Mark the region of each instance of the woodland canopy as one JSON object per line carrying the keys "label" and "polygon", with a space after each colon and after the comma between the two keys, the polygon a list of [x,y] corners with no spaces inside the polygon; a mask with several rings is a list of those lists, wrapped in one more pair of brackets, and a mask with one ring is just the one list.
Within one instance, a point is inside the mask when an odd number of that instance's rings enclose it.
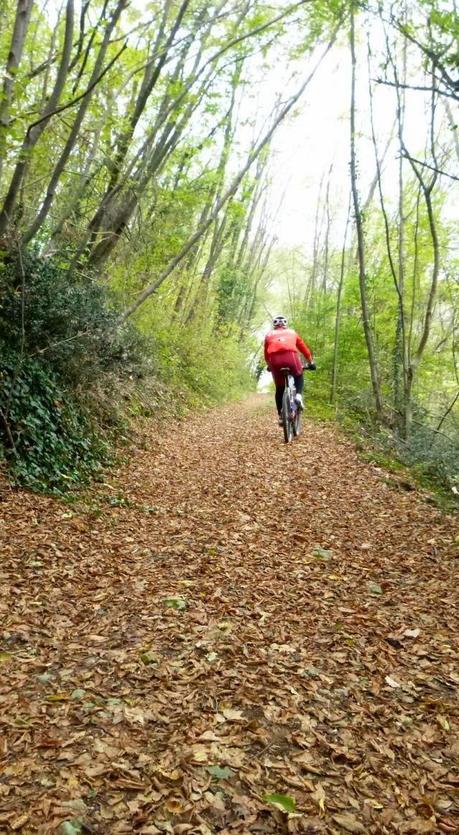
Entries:
{"label": "woodland canopy", "polygon": [[[224,0],[216,3],[193,0],[155,2],[2,0],[0,42],[0,437],[4,458],[15,478],[36,488],[61,490],[94,474],[107,457],[109,432],[124,433],[123,415],[234,398],[253,388],[262,368],[258,344],[269,315],[281,306],[314,349],[319,370],[310,399],[329,416],[344,415],[376,432],[380,444],[456,489],[459,460],[459,424],[457,190],[459,176],[458,103],[459,20],[455,6],[435,0],[382,2]],[[274,187],[278,128],[284,138],[307,103],[305,96],[331,54],[346,62],[351,82],[336,129],[349,154],[347,189],[335,188],[333,161],[317,173],[314,160],[308,161],[319,185],[303,197],[316,205],[313,240],[291,249],[277,239],[277,221],[285,205]]]}

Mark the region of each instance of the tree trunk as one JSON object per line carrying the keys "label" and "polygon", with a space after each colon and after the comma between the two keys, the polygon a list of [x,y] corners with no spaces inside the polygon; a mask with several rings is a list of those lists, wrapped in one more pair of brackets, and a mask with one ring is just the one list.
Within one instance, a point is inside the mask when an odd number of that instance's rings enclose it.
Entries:
{"label": "tree trunk", "polygon": [[[189,4],[189,0],[183,0],[176,18],[168,37],[165,47],[160,52],[159,59],[153,70],[150,62],[146,69],[128,126],[119,138],[114,158],[111,162],[110,171],[110,179],[98,210],[90,224],[91,236],[93,240],[102,226],[106,210],[106,206],[119,182],[123,163],[126,157],[133,135],[147,103],[148,99],[152,92],[169,55],[169,51],[182,21],[186,10]],[[154,52],[159,49],[164,30],[169,3],[166,3],[162,20],[156,40]]]}
{"label": "tree trunk", "polygon": [[[436,300],[440,270],[440,247],[436,222],[432,199],[432,194],[438,179],[438,172],[434,173],[428,183],[424,180],[424,176],[410,156],[402,139],[402,148],[403,154],[409,161],[412,169],[419,183],[426,206],[433,253],[433,260],[431,278],[422,331],[416,351],[410,355],[410,362],[407,371],[407,379],[405,397],[405,417],[404,421],[406,438],[410,437],[412,421],[412,390],[418,368],[423,356],[430,334],[433,314]],[[435,164],[435,121],[436,99],[435,87],[432,91],[430,119],[431,143],[431,153]]]}
{"label": "tree trunk", "polygon": [[14,27],[11,42],[4,73],[3,89],[0,98],[0,181],[1,179],[3,161],[5,157],[6,135],[9,125],[10,110],[13,92],[15,77],[21,61],[23,53],[25,40],[30,20],[31,13],[33,5],[33,0],[18,0]]}
{"label": "tree trunk", "polygon": [[74,0],[67,0],[64,42],[61,59],[53,90],[43,109],[37,122],[28,128],[21,150],[19,160],[16,166],[0,215],[0,234],[4,233],[12,221],[14,210],[27,169],[32,151],[39,139],[58,104],[66,82],[72,47],[74,20]]}
{"label": "tree trunk", "polygon": [[331,382],[330,403],[334,404],[336,400],[338,377],[339,344],[341,317],[341,304],[344,285],[347,239],[351,213],[351,196],[350,194],[341,256],[340,273],[337,295],[335,318],[333,354]]}
{"label": "tree trunk", "polygon": [[[116,205],[120,194],[115,186],[115,195],[108,193],[106,197],[106,204],[100,206],[100,213],[115,219],[113,226],[108,225],[105,218],[94,217],[90,224],[90,260],[93,265],[100,265],[107,258],[112,249],[116,246],[119,236],[116,230],[125,227],[129,221],[129,217],[122,207]],[[285,17],[308,0],[300,1],[270,20],[259,25],[228,41],[205,60],[200,67],[198,59],[189,75],[183,91],[174,99],[164,115],[164,120],[171,118],[176,125],[176,115],[192,88],[203,75],[208,67],[216,66],[219,58],[232,48],[266,30]],[[107,242],[96,243],[93,232],[96,228],[101,230],[101,234],[107,236]],[[219,71],[212,68],[209,78],[201,83],[201,90],[205,90],[210,82],[212,75]],[[156,143],[154,154],[160,153],[163,159],[164,154]],[[248,14],[248,6],[240,16],[241,21]],[[193,97],[196,103],[200,98],[200,93],[196,92]],[[135,185],[138,186],[139,178],[135,176]],[[196,104],[189,111],[190,115],[196,108]],[[185,121],[182,117],[181,124],[185,127]],[[149,141],[153,142],[156,137],[154,135]],[[336,31],[333,36],[333,42],[336,37]]]}
{"label": "tree trunk", "polygon": [[331,48],[336,38],[337,30],[332,36],[326,48],[310,74],[294,96],[285,104],[266,133],[250,153],[246,163],[235,177],[227,190],[217,202],[207,221],[193,234],[169,264],[160,274],[157,279],[144,289],[137,298],[123,313],[119,321],[120,326],[155,292],[201,238],[210,226],[218,217],[221,210],[236,192],[244,177],[263,150],[269,143],[276,130],[297,102],[316,73],[324,58]]}
{"label": "tree trunk", "polygon": [[226,226],[226,217],[225,215],[219,224],[215,224],[209,254],[203,271],[200,280],[196,294],[185,321],[187,326],[196,318],[199,312],[204,306],[208,297],[209,285],[212,274],[221,252],[224,245],[224,234]]}
{"label": "tree trunk", "polygon": [[376,354],[374,344],[374,337],[370,317],[370,311],[367,293],[367,282],[365,260],[365,248],[363,222],[357,186],[356,130],[355,126],[356,104],[356,97],[355,93],[356,81],[355,27],[353,0],[351,0],[350,33],[350,43],[352,70],[351,81],[350,124],[350,137],[351,155],[350,164],[351,186],[355,218],[357,241],[359,276],[359,284],[363,326],[368,355],[371,381],[377,418],[382,422],[383,418],[383,408]]}
{"label": "tree trunk", "polygon": [[103,63],[108,47],[112,33],[123,11],[129,0],[118,0],[117,5],[105,29],[104,36],[93,68],[88,86],[89,93],[83,97],[81,104],[64,147],[51,175],[47,188],[46,194],[41,207],[35,218],[25,233],[23,238],[25,243],[29,242],[40,229],[47,217],[55,196],[58,185],[68,159],[75,146],[84,119],[92,97],[94,89],[92,85],[96,83],[100,76]]}
{"label": "tree trunk", "polygon": [[396,118],[399,149],[398,182],[398,237],[397,250],[398,266],[396,271],[392,257],[389,236],[389,227],[382,194],[382,190],[380,185],[380,197],[385,221],[388,255],[397,293],[397,315],[393,356],[394,409],[399,433],[406,439],[408,435],[404,415],[407,414],[405,407],[405,400],[408,394],[411,398],[411,382],[408,386],[408,350],[406,328],[405,301],[405,235],[404,182],[404,161],[403,157],[405,112],[405,93],[407,69],[407,40],[404,36],[402,55],[402,80],[399,79],[397,63],[394,58],[387,34],[386,35],[386,49],[388,58],[393,70],[397,99]]}

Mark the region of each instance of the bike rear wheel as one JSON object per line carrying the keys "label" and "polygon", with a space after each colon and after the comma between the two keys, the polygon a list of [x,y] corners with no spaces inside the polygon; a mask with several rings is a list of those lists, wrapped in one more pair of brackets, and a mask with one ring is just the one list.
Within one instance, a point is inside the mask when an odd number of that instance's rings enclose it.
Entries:
{"label": "bike rear wheel", "polygon": [[282,411],[281,411],[284,436],[285,443],[291,442],[293,438],[293,427],[292,422],[290,418],[290,402],[289,393],[286,385],[286,387],[283,395],[282,406]]}

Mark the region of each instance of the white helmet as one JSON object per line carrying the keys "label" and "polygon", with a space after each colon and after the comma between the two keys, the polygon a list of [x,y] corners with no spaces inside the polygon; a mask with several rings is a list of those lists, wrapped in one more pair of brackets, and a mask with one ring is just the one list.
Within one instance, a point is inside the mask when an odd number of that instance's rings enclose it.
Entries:
{"label": "white helmet", "polygon": [[287,327],[288,323],[287,318],[282,315],[278,315],[273,318],[273,328],[283,327]]}

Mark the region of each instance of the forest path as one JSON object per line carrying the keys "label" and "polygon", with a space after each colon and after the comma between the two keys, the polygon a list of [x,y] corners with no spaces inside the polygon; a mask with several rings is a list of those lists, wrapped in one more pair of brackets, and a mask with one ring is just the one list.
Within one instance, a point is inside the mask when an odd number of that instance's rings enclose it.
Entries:
{"label": "forest path", "polygon": [[[380,469],[359,460],[351,443],[329,426],[306,425],[303,435],[291,446],[284,445],[270,405],[261,397],[192,417],[161,436],[151,424],[144,448],[133,451],[129,463],[102,485],[86,508],[4,488],[1,506],[0,832],[30,833],[227,833],[413,833],[459,831],[459,814],[452,795],[459,782],[452,768],[458,753],[458,671],[457,542],[453,517],[445,517],[415,494],[389,488]],[[277,801],[299,814],[289,816],[264,798],[273,792],[288,796]]]}

